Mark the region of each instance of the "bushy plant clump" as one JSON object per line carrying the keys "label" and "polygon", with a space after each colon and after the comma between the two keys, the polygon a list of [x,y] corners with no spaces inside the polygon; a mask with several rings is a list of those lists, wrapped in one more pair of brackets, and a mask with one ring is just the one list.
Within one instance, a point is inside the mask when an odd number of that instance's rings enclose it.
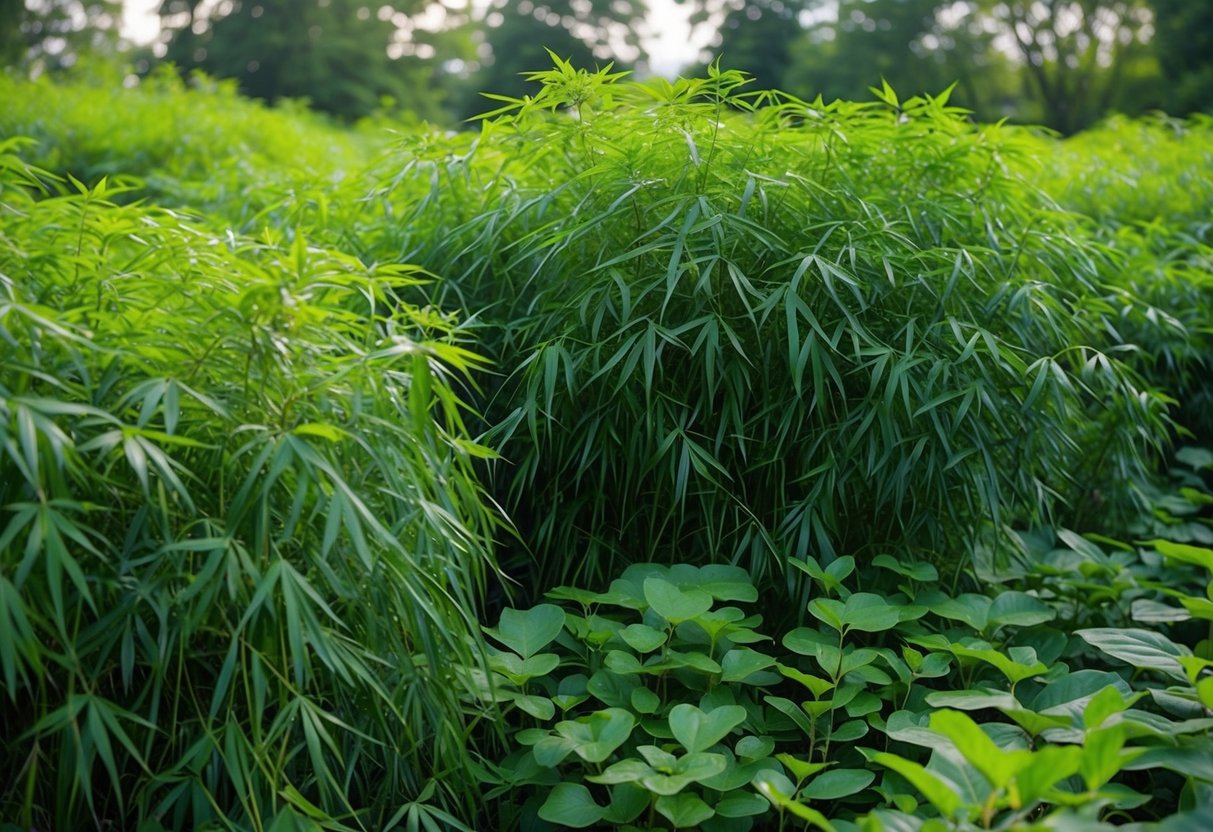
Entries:
{"label": "bushy plant clump", "polygon": [[319,217],[335,184],[360,172],[384,145],[385,135],[339,128],[300,106],[287,104],[275,110],[238,96],[234,83],[194,76],[187,84],[172,70],[161,70],[127,90],[116,68],[99,67],[99,76],[79,74],[67,80],[41,79],[33,82],[0,75],[0,138],[27,137],[36,141],[25,156],[55,174],[93,184],[102,177],[137,177],[139,197],[152,196],[160,205],[204,210],[254,232],[266,222],[258,214],[292,201],[292,223],[306,210]]}
{"label": "bushy plant clump", "polygon": [[1105,324],[1112,343],[1134,347],[1138,352],[1129,360],[1178,402],[1177,421],[1207,443],[1213,435],[1213,282],[1213,121],[1206,116],[1196,116],[1186,121],[1160,117],[1133,121],[1116,117],[1063,143],[1046,142],[1040,151],[1048,160],[1043,185],[1065,206],[1095,220],[1090,233],[1106,245],[1110,256],[1102,277],[1109,309]]}
{"label": "bushy plant clump", "polygon": [[1113,226],[1158,222],[1197,233],[1208,242],[1213,229],[1213,117],[1196,113],[1187,120],[1159,116],[1137,119],[1114,117],[1063,142],[1043,140],[1040,149],[1046,162],[1046,174],[1041,184],[1067,208]]}
{"label": "bushy plant clump", "polygon": [[959,552],[986,523],[1038,522],[1059,504],[1088,505],[1096,490],[1119,509],[1128,495],[1116,486],[1146,477],[1149,445],[1161,434],[1163,402],[1105,343],[1099,281],[1107,252],[1027,180],[1035,139],[1003,127],[974,127],[942,97],[900,102],[887,87],[872,104],[806,102],[775,94],[745,95],[739,74],[714,72],[699,80],[626,85],[558,63],[533,101],[508,101],[475,139],[458,137],[408,145],[402,169],[383,194],[401,219],[361,231],[359,240],[380,257],[396,251],[445,276],[444,294],[492,324],[484,337],[504,376],[489,407],[505,459],[499,482],[547,581],[586,571],[602,578],[615,562],[704,558],[742,563],[761,581],[782,573],[788,556],[854,554],[862,559],[892,548]]}
{"label": "bushy plant clump", "polygon": [[295,828],[293,819],[326,818],[344,828],[381,828],[428,784],[435,801],[458,805],[466,755],[453,669],[477,664],[476,598],[495,569],[490,549],[497,522],[471,469],[472,457],[488,452],[468,440],[456,387],[479,360],[457,343],[447,317],[400,302],[397,293],[422,277],[412,266],[372,267],[286,231],[268,231],[258,240],[222,233],[169,211],[115,203],[107,182],[41,192],[50,175],[23,165],[11,141],[0,145],[0,643],[0,816],[32,829]]}

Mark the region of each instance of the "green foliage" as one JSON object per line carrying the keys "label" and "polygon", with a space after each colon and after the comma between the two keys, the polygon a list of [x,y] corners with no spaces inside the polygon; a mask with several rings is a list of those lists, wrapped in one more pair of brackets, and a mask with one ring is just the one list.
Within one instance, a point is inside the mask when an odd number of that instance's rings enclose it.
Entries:
{"label": "green foliage", "polygon": [[[1086,588],[1092,559],[1109,559],[1093,541],[1060,530],[1069,545],[1040,560],[1044,586],[1025,576],[988,594],[942,592],[932,566],[886,560],[866,571],[845,557],[826,567],[802,561],[814,584],[808,612],[819,623],[787,632],[777,645],[759,630],[763,620],[740,607],[759,598],[746,573],[733,567],[632,565],[602,593],[561,586],[547,595],[562,604],[504,611],[498,628],[485,634],[509,649],[491,651],[489,677],[478,679],[480,701],[504,707],[511,751],[482,771],[493,813],[508,828],[775,829],[793,817],[824,830],[968,829],[1114,829],[1113,820],[1171,815],[1181,792],[1206,795],[1213,786],[1211,640],[1188,646],[1160,630],[1120,626],[1058,630],[1058,614],[1070,611],[1070,594]],[[1120,544],[1132,591],[1115,600],[1176,598],[1184,605],[1146,622],[1171,626],[1190,617],[1213,621],[1213,550],[1159,539],[1138,550]],[[1170,586],[1153,579],[1161,558],[1198,568],[1207,588],[1169,567]]]}
{"label": "green foliage", "polygon": [[111,54],[116,51],[123,10],[121,0],[0,0],[0,20],[5,21],[0,36],[0,67],[13,66],[30,75],[53,73],[74,67],[82,57]]}
{"label": "green foliage", "polygon": [[[421,28],[410,23],[411,38],[401,31],[402,22],[422,15],[430,4],[424,0],[374,7],[352,0],[234,0],[221,6],[201,9],[199,0],[168,0],[162,6],[162,23],[167,31],[166,58],[184,71],[200,70],[220,78],[235,79],[244,94],[273,103],[283,98],[305,99],[317,109],[351,120],[372,114],[388,96],[419,117],[434,118],[441,116],[440,97],[432,82],[436,69],[433,61],[422,61],[417,55],[418,45],[425,42]],[[435,45],[426,43],[431,58]]]}
{"label": "green foliage", "polygon": [[499,469],[500,490],[549,581],[599,576],[630,560],[680,560],[688,553],[746,565],[761,582],[784,573],[787,556],[919,549],[959,552],[988,524],[1041,520],[1062,500],[1083,506],[1097,488],[1118,511],[1133,496],[1114,485],[1145,480],[1151,437],[1162,436],[1164,402],[1106,344],[1101,276],[1108,254],[1077,218],[1060,212],[1027,181],[1032,137],[1001,127],[974,127],[942,97],[901,100],[886,85],[876,105],[810,103],[774,94],[746,95],[739,73],[712,71],[706,79],[630,85],[556,61],[534,98],[503,104],[475,141],[460,137],[409,150],[400,174],[384,192],[402,218],[390,231],[376,227],[360,238],[369,252],[403,251],[445,277],[443,303],[477,310],[494,329],[484,336],[505,374],[487,409],[508,465]]}
{"label": "green foliage", "polygon": [[1213,318],[1213,231],[1208,220],[1213,213],[1213,180],[1205,173],[1213,163],[1213,122],[1201,116],[1186,122],[1162,118],[1134,121],[1115,119],[1066,142],[1048,163],[1047,186],[1062,204],[1099,222],[1092,230],[1108,247],[1111,257],[1104,270],[1108,330],[1114,344],[1137,349],[1136,365],[1151,379],[1180,402],[1178,421],[1206,442],[1213,433],[1213,358],[1210,322]]}
{"label": "green foliage", "polygon": [[[1114,121],[1076,140],[972,124],[943,97],[902,100],[885,84],[876,103],[828,105],[748,90],[737,73],[638,85],[557,61],[528,102],[504,98],[477,134],[446,134],[397,125],[385,113],[349,132],[295,109],[247,104],[226,85],[157,75],[122,93],[95,83],[0,82],[0,687],[0,818],[28,828],[371,828],[384,830],[606,828],[913,830],[1099,829],[1127,822],[1171,832],[1210,827],[1211,452],[1188,444],[1154,476],[1151,448],[1206,435],[1209,348],[1208,125],[1203,121]],[[523,598],[502,600],[489,547],[500,528],[477,481],[491,482],[519,521],[509,571]],[[387,127],[398,131],[394,155],[378,157]],[[486,587],[494,628],[477,626]]]}
{"label": "green foliage", "polygon": [[337,251],[309,245],[302,233],[269,229],[258,239],[225,234],[169,211],[111,201],[127,189],[110,183],[43,190],[51,175],[23,164],[12,140],[0,145],[0,576],[0,689],[5,715],[0,735],[0,813],[27,828],[317,828],[383,828],[410,798],[458,807],[467,760],[452,669],[479,663],[474,611],[494,569],[490,546],[498,522],[486,506],[470,460],[489,452],[468,440],[458,388],[480,359],[460,345],[450,318],[400,302],[398,294],[425,277],[410,265],[367,266]]}

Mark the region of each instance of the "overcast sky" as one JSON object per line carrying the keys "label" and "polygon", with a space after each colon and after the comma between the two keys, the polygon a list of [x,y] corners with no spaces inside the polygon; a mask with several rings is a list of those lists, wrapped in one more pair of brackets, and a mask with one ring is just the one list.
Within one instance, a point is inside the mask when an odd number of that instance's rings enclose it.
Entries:
{"label": "overcast sky", "polygon": [[[710,32],[701,32],[695,40],[691,39],[687,17],[690,13],[689,4],[680,6],[672,0],[649,0],[651,25],[657,35],[647,45],[654,71],[666,75],[673,75],[682,66],[694,60]],[[155,12],[162,0],[124,0],[124,35],[137,42],[146,43],[154,39],[158,32],[158,18]]]}

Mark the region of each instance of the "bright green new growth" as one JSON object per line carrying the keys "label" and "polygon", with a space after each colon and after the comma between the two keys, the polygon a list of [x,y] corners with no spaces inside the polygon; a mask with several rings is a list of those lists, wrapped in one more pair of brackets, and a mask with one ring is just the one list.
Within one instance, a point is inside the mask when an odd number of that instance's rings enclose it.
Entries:
{"label": "bright green new growth", "polygon": [[70,829],[158,816],[167,827],[201,827],[211,820],[257,829],[320,813],[379,826],[434,775],[457,788],[466,756],[452,668],[477,664],[476,598],[495,570],[489,548],[497,520],[485,507],[470,459],[487,452],[467,439],[463,406],[452,388],[478,361],[452,339],[449,320],[398,299],[421,275],[410,266],[372,266],[275,231],[258,240],[214,236],[206,228],[164,210],[115,206],[107,183],[41,193],[46,174],[21,164],[7,141],[0,148],[0,501],[0,679],[5,717],[0,735],[0,814],[30,828]]}
{"label": "bright green new growth", "polygon": [[[558,581],[583,571],[603,578],[613,563],[705,557],[744,564],[762,581],[783,572],[788,556],[964,547],[987,525],[1085,514],[1097,486],[1118,507],[1132,496],[1107,484],[1142,479],[1152,438],[1162,436],[1164,402],[1110,351],[1099,282],[1108,255],[1076,218],[1060,211],[1028,182],[1033,138],[1007,128],[973,126],[943,97],[899,102],[889,89],[874,104],[804,102],[774,93],[744,94],[739,74],[712,71],[706,79],[624,84],[557,63],[534,100],[506,103],[473,142],[458,137],[421,153],[412,145],[388,196],[403,216],[390,243],[444,276],[444,303],[476,309],[491,326],[483,335],[506,375],[488,407],[507,464],[496,472],[510,509],[541,565],[539,574]],[[366,240],[371,250],[389,251],[388,240]]]}

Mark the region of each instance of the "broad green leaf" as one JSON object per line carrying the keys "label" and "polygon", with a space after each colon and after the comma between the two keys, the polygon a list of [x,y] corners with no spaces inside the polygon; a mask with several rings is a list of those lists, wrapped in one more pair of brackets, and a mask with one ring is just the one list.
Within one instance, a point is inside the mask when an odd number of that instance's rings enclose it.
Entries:
{"label": "broad green leaf", "polygon": [[1078,772],[1082,777],[1089,791],[1096,791],[1117,775],[1124,766],[1147,750],[1140,748],[1125,752],[1126,726],[1122,723],[1110,727],[1086,731]]}
{"label": "broad green leaf", "polygon": [[800,797],[815,800],[835,800],[859,793],[869,786],[875,779],[875,774],[870,771],[861,769],[835,769],[816,775],[800,792]]}
{"label": "broad green leaf", "polygon": [[993,603],[991,599],[985,596],[972,594],[964,594],[956,598],[951,598],[927,605],[931,612],[941,617],[964,622],[978,632],[983,632],[987,627],[990,609]]}
{"label": "broad green leaf", "polygon": [[497,629],[486,629],[486,633],[512,650],[524,659],[529,658],[550,643],[560,634],[565,622],[565,613],[560,607],[549,604],[542,604],[527,610],[503,609]]}
{"label": "broad green leaf", "polygon": [[640,653],[647,653],[656,649],[667,641],[667,632],[642,624],[631,624],[620,631],[619,636],[633,649]]}
{"label": "broad green leaf", "polygon": [[754,760],[768,757],[775,748],[775,742],[773,738],[766,736],[760,737],[748,736],[740,739],[737,743],[734,750],[738,758],[745,760]]}
{"label": "broad green leaf", "polygon": [[938,580],[938,570],[931,564],[912,561],[908,562],[901,562],[886,554],[882,554],[875,557],[871,565],[889,570],[915,581],[922,583],[930,583]]}
{"label": "broad green leaf", "polygon": [[[826,598],[817,598],[809,602],[808,610],[813,616],[838,632],[842,632],[845,628],[844,617],[846,608],[843,602]],[[787,644],[787,638],[784,643]]]}
{"label": "broad green leaf", "polygon": [[890,604],[881,596],[869,593],[853,593],[846,599],[842,614],[842,622],[846,629],[867,632],[879,632],[893,628],[901,621],[901,607]]}
{"label": "broad green leaf", "polygon": [[807,688],[815,698],[819,698],[834,688],[834,682],[804,673],[797,669],[786,665],[777,663],[776,667],[783,676],[798,682]]}
{"label": "broad green leaf", "polygon": [[927,705],[938,708],[954,708],[958,711],[982,711],[986,708],[995,708],[1000,711],[1006,708],[1020,708],[1019,702],[1011,695],[1001,690],[939,690],[927,695]]}
{"label": "broad green leaf", "polygon": [[797,801],[792,796],[796,787],[784,776],[775,771],[765,770],[754,777],[753,784],[759,793],[778,809],[788,811],[824,832],[835,832],[835,828],[826,817],[816,810]]}
{"label": "broad green leaf", "polygon": [[1042,601],[1023,592],[1009,591],[1001,593],[994,598],[987,612],[987,626],[994,628],[1006,625],[1027,627],[1053,620],[1056,616],[1056,611]]}
{"label": "broad green leaf", "polygon": [[656,800],[655,805],[657,812],[667,818],[678,829],[697,826],[715,815],[715,811],[709,806],[697,795],[689,793],[676,794],[678,795],[661,796]]}
{"label": "broad green leaf", "polygon": [[514,703],[522,710],[539,720],[544,721],[551,719],[555,712],[555,706],[552,700],[544,696],[516,694],[513,698]]}
{"label": "broad green leaf", "polygon": [[1156,670],[1186,681],[1186,676],[1177,659],[1183,656],[1190,656],[1191,652],[1186,646],[1176,644],[1160,634],[1150,631],[1131,628],[1090,628],[1076,631],[1077,635],[1094,647],[1137,668]]}
{"label": "broad green leaf", "polygon": [[786,767],[799,784],[815,774],[827,768],[831,764],[822,762],[810,762],[802,760],[788,753],[779,753],[775,758]]}
{"label": "broad green leaf", "polygon": [[961,805],[961,799],[954,785],[946,781],[917,763],[887,752],[873,752],[862,748],[863,753],[872,762],[890,769],[900,775],[922,794],[940,813],[945,818],[954,818]]}
{"label": "broad green leaf", "polygon": [[741,682],[750,676],[775,664],[775,660],[771,657],[748,648],[735,648],[728,651],[721,659],[720,663],[722,670],[721,682]]}
{"label": "broad green leaf", "polygon": [[727,795],[714,807],[717,815],[724,818],[734,818],[751,817],[763,814],[770,810],[770,804],[757,794],[736,793]]}
{"label": "broad green leaf", "polygon": [[950,646],[951,652],[956,656],[980,660],[997,668],[1007,679],[1013,685],[1026,679],[1045,674],[1048,670],[1047,666],[1038,661],[1028,664],[1018,662],[1004,655],[983,642],[975,642],[972,647],[956,643]]}
{"label": "broad green leaf", "polygon": [[650,796],[646,790],[638,786],[625,783],[617,785],[610,790],[611,794],[610,804],[604,812],[603,820],[616,825],[624,825],[634,822],[650,805]]}
{"label": "broad green leaf", "polygon": [[1005,788],[1016,774],[1030,763],[1031,753],[1026,751],[1002,751],[971,718],[961,712],[941,709],[930,716],[930,728],[945,736],[954,743],[957,749],[969,763],[973,766],[996,788]]}
{"label": "broad green leaf", "polygon": [[1213,549],[1188,545],[1161,539],[1149,541],[1149,545],[1169,560],[1199,566],[1213,575]]}
{"label": "broad green leaf", "polygon": [[638,713],[645,714],[649,714],[656,713],[661,704],[659,696],[652,691],[644,687],[638,687],[632,690],[631,697],[631,702],[632,706]]}
{"label": "broad green leaf", "polygon": [[675,623],[692,619],[708,611],[712,605],[712,596],[706,592],[694,588],[684,590],[661,578],[649,578],[644,581],[644,597],[653,610],[670,622]]}
{"label": "broad green leaf", "polygon": [[711,564],[700,567],[698,588],[718,600],[752,603],[758,601],[758,593],[751,580],[748,572],[740,567],[720,564]]}
{"label": "broad green leaf", "polygon": [[1057,713],[1070,714],[1079,720],[1084,709],[1094,696],[1107,687],[1112,686],[1124,697],[1132,696],[1132,691],[1126,682],[1118,675],[1109,671],[1087,670],[1079,670],[1048,683],[1031,701],[1030,707],[1037,712],[1053,714]]}
{"label": "broad green leaf", "polygon": [[594,801],[588,789],[579,783],[558,783],[549,793],[546,799],[538,811],[539,816],[546,821],[573,828],[584,828],[594,825],[603,819],[605,810]]}
{"label": "broad green leaf", "polygon": [[557,733],[572,743],[572,748],[580,757],[588,762],[595,763],[603,762],[628,739],[635,724],[635,719],[631,713],[620,708],[607,708],[575,721],[569,720],[558,722],[555,726]]}
{"label": "broad green leaf", "polygon": [[743,723],[747,717],[745,709],[740,706],[723,706],[706,713],[693,705],[682,703],[674,707],[669,714],[669,724],[675,738],[691,753],[704,751],[719,742],[735,728]]}
{"label": "broad green leaf", "polygon": [[1040,800],[1049,800],[1051,796],[1049,792],[1054,786],[1078,772],[1083,758],[1083,750],[1073,746],[1049,745],[1033,753],[1025,751],[1011,753],[1026,756],[1027,762],[1015,775],[1015,786],[1023,803],[1028,805]]}

